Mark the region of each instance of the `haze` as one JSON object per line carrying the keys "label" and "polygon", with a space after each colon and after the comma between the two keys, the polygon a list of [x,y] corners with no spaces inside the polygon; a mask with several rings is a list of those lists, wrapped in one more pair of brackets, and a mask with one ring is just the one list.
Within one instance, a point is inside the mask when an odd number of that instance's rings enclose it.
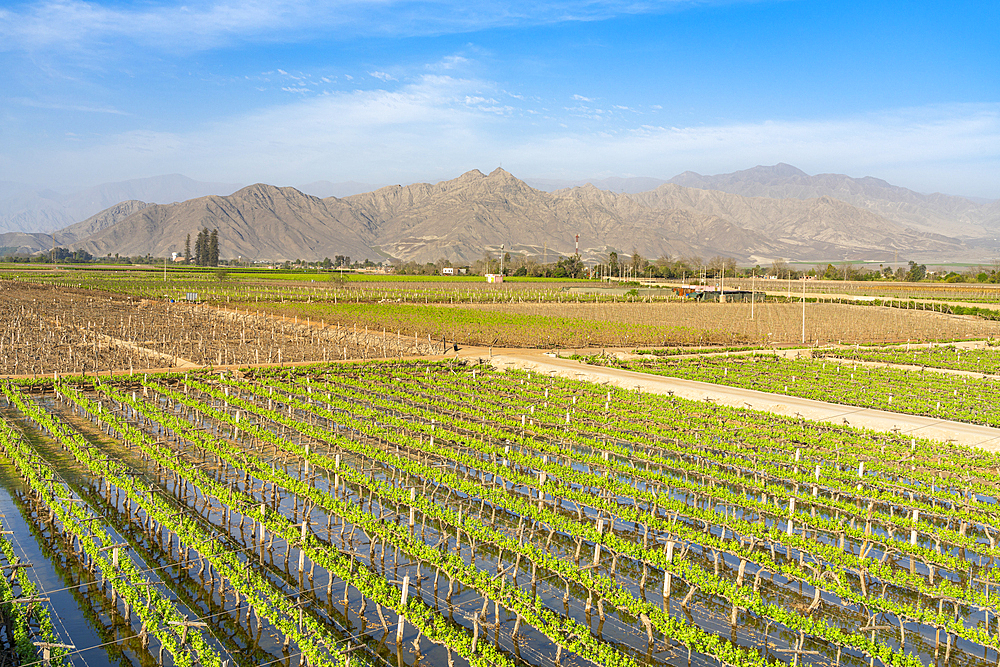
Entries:
{"label": "haze", "polygon": [[474,4],[451,2],[275,2],[234,5],[203,1],[142,3],[65,0],[9,4],[0,11],[0,62],[4,71],[0,112],[0,179],[63,189],[174,172],[209,182],[299,184],[321,181],[383,184],[441,180],[474,168],[502,167],[523,177],[570,179],[630,176],[669,178],[681,172],[724,173],[760,164],[791,163],[810,173],[870,174],[918,191],[1000,198],[1000,76],[996,28],[1000,14],[997,3],[729,2],[510,2]]}

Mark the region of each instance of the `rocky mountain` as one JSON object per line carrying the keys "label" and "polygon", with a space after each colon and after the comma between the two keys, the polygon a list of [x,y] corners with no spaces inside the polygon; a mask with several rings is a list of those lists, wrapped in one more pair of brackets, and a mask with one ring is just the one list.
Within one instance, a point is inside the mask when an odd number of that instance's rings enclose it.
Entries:
{"label": "rocky mountain", "polygon": [[776,258],[810,261],[837,259],[891,259],[897,250],[908,258],[957,255],[970,251],[957,240],[911,230],[870,212],[826,196],[809,200],[753,198],[670,185],[637,195],[619,194],[588,185],[548,192],[536,189],[499,168],[487,176],[475,169],[449,181],[388,187],[339,199],[313,197],[294,189],[255,184],[228,196],[209,196],[169,205],[124,204],[63,232],[74,235],[89,227],[97,231],[73,244],[96,255],[182,252],[186,236],[206,227],[219,230],[221,256],[263,260],[321,259],[339,254],[374,259],[389,257],[424,262],[446,259],[465,264],[502,249],[550,260],[573,253],[575,236],[580,235],[580,252],[587,261],[604,260],[610,251],[629,254],[636,251],[649,258],[726,255],[743,261],[766,262]]}
{"label": "rocky mountain", "polygon": [[1000,224],[1000,205],[996,202],[983,203],[962,197],[940,194],[921,194],[874,177],[853,178],[842,174],[820,174],[811,176],[791,165],[781,163],[773,166],[760,166],[732,173],[707,176],[688,171],[670,179],[669,183],[690,188],[719,191],[750,197],[764,197],[774,199],[812,199],[827,196],[870,211],[889,220],[918,230],[966,238],[976,238],[991,234]]}
{"label": "rocky mountain", "polygon": [[761,234],[790,249],[788,255],[834,258],[845,256],[854,259],[891,259],[899,251],[907,257],[949,251],[959,253],[963,251],[962,244],[956,240],[945,236],[919,232],[862,208],[856,207],[829,196],[806,199],[788,198],[745,197],[717,190],[709,190],[665,184],[652,191],[630,196],[635,200],[652,208],[683,211],[735,221],[742,227]]}
{"label": "rocky mountain", "polygon": [[56,233],[56,240],[61,244],[70,243],[83,239],[98,233],[103,230],[114,225],[137,212],[151,206],[152,204],[137,200],[126,200],[108,208],[82,221],[69,226]]}
{"label": "rocky mountain", "polygon": [[547,250],[550,258],[574,252],[575,234],[581,236],[581,256],[591,260],[605,257],[608,250],[631,253],[636,250],[646,256],[704,253],[719,254],[726,248],[740,248],[741,256],[748,247],[768,247],[766,240],[724,221],[677,211],[654,210],[625,197],[589,186],[549,193],[534,189],[500,168],[487,176],[475,169],[455,179],[435,184],[393,186],[345,199],[378,225],[378,247],[388,255],[421,262],[434,261],[442,257],[455,262],[470,262],[483,257],[485,252],[499,253],[502,244],[507,251],[544,257]]}
{"label": "rocky mountain", "polygon": [[232,184],[200,182],[178,174],[173,174],[104,184],[72,192],[59,192],[11,182],[0,183],[0,232],[12,231],[23,232],[46,232],[62,229],[127,200],[161,203],[178,202],[211,194],[230,194],[242,186]]}
{"label": "rocky mountain", "polygon": [[256,184],[242,189],[229,196],[208,196],[174,204],[149,206],[73,245],[99,256],[112,252],[127,255],[151,254],[161,256],[184,251],[186,237],[190,234],[193,240],[202,228],[219,229],[220,256],[224,258],[242,257],[249,260],[292,259],[315,259],[342,254],[358,257],[379,257],[369,246],[374,232],[367,221],[341,200],[334,198],[324,200],[304,194],[295,189]]}
{"label": "rocky mountain", "polygon": [[28,255],[51,249],[54,241],[51,234],[22,232],[5,232],[0,235],[0,256],[15,255]]}

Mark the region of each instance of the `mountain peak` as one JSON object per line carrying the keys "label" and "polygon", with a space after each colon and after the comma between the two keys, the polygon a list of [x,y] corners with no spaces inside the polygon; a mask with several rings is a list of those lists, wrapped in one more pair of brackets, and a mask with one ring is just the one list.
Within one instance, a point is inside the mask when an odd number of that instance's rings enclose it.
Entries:
{"label": "mountain peak", "polygon": [[287,196],[304,195],[300,191],[293,187],[287,186],[276,186],[264,183],[257,183],[247,186],[234,193],[233,196],[242,196],[263,195],[269,197],[276,195]]}
{"label": "mountain peak", "polygon": [[805,172],[792,165],[785,163],[780,163],[771,166],[759,165],[744,171],[748,172],[782,178],[788,178],[798,176],[809,176]]}
{"label": "mountain peak", "polygon": [[498,167],[489,174],[488,178],[502,178],[506,180],[514,179],[513,175],[508,172],[501,167]]}

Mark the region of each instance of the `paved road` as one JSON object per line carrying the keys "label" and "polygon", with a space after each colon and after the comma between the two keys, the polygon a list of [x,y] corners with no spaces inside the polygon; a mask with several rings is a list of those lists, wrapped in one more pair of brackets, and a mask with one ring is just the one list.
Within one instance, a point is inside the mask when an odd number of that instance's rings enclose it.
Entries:
{"label": "paved road", "polygon": [[489,359],[496,368],[514,367],[557,376],[661,394],[670,394],[693,400],[710,400],[722,405],[748,408],[816,421],[823,421],[882,431],[898,431],[905,434],[944,441],[952,441],[990,451],[1000,451],[1000,429],[989,427],[844,405],[682,379],[667,377],[620,369],[592,366],[531,351],[505,351]]}

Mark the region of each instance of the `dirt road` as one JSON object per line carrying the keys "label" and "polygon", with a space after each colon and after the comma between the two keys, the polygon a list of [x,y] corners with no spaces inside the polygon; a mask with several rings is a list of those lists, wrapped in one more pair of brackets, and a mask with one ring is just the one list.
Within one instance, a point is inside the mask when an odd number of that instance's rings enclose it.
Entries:
{"label": "dirt road", "polygon": [[905,434],[944,441],[951,441],[991,451],[1000,451],[1000,429],[990,427],[843,405],[681,379],[665,377],[626,370],[594,366],[533,351],[505,351],[490,358],[491,365],[500,369],[512,367],[579,380],[702,401],[709,400],[721,405],[748,408],[816,421],[823,421],[882,431],[896,431]]}

